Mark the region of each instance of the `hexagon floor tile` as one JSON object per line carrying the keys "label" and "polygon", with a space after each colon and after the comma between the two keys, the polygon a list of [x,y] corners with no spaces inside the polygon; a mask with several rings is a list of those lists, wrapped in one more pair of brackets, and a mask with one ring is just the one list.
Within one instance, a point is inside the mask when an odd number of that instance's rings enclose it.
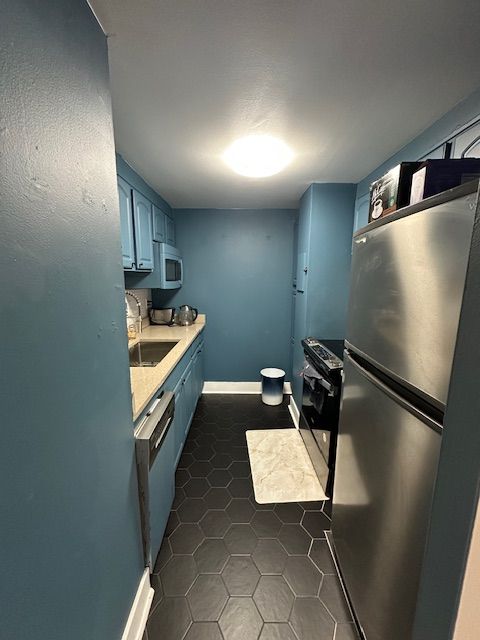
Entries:
{"label": "hexagon floor tile", "polygon": [[322,574],[315,565],[308,557],[302,556],[290,556],[287,560],[285,569],[283,574],[296,596],[317,596],[322,579]]}
{"label": "hexagon floor tile", "polygon": [[208,508],[203,498],[185,498],[177,510],[177,514],[180,522],[187,523],[198,523],[207,512]]}
{"label": "hexagon floor tile", "polygon": [[199,575],[187,595],[187,598],[194,621],[217,621],[228,599],[228,595],[223,581],[221,577],[217,575]]}
{"label": "hexagon floor tile", "polygon": [[169,539],[171,548],[174,554],[192,554],[202,541],[203,539],[203,535],[197,524],[186,524],[181,523],[175,530]]}
{"label": "hexagon floor tile", "polygon": [[251,554],[255,549],[257,542],[257,538],[252,528],[249,524],[233,524],[227,532],[224,539],[228,550],[232,554]]}
{"label": "hexagon floor tile", "polygon": [[259,538],[275,538],[282,527],[282,523],[275,514],[275,511],[257,511],[251,521],[251,525],[255,532]]}
{"label": "hexagon floor tile", "polygon": [[319,539],[321,540],[314,540],[308,555],[318,568],[323,574],[336,574],[336,569],[327,541]]}
{"label": "hexagon floor tile", "polygon": [[294,595],[285,580],[283,576],[262,576],[255,591],[253,598],[262,617],[265,622],[284,622],[288,621],[294,600]]}
{"label": "hexagon floor tile", "polygon": [[197,568],[193,557],[188,555],[180,556],[175,556],[160,570],[160,578],[164,593],[168,596],[185,596],[197,576]]}
{"label": "hexagon floor tile", "polygon": [[259,636],[263,623],[263,621],[255,605],[253,599],[244,597],[231,597],[227,603],[219,620],[219,624],[225,640],[256,640]]}
{"label": "hexagon floor tile", "polygon": [[312,539],[310,535],[303,529],[301,525],[295,524],[284,524],[280,530],[278,538],[289,554],[296,555],[305,555],[308,553]]}
{"label": "hexagon floor tile", "polygon": [[265,623],[260,636],[260,640],[298,640],[294,633],[292,629],[288,623]]}
{"label": "hexagon floor tile", "polygon": [[148,640],[334,640],[357,640],[358,636],[340,586],[333,561],[323,532],[330,527],[330,503],[314,502],[258,505],[254,497],[245,434],[247,429],[288,428],[292,425],[287,403],[274,407],[263,405],[258,395],[207,395],[200,399],[176,476],[176,492],[167,531],[155,564],[152,586],[157,590],[146,629]]}
{"label": "hexagon floor tile", "polygon": [[265,575],[278,574],[282,574],[287,560],[287,553],[277,539],[263,539],[258,541],[257,545],[252,556],[255,563],[260,572]]}
{"label": "hexagon floor tile", "polygon": [[236,498],[232,499],[230,503],[226,509],[226,512],[230,518],[233,523],[249,523],[253,517],[256,512],[253,506],[250,501],[246,498]]}
{"label": "hexagon floor tile", "polygon": [[191,626],[186,636],[185,635],[185,640],[223,640],[221,632],[219,627],[217,623],[213,622],[194,622]]}
{"label": "hexagon floor tile", "polygon": [[149,640],[163,639],[174,640],[181,640],[190,625],[192,619],[190,613],[186,598],[182,597],[164,597],[158,605],[153,610],[147,623],[147,632]]}
{"label": "hexagon floor tile", "polygon": [[319,595],[321,600],[337,623],[343,623],[352,622],[352,616],[349,608],[344,598],[342,588],[338,577],[334,575],[326,575],[323,579]]}
{"label": "hexagon floor tile", "polygon": [[223,538],[231,524],[231,521],[225,510],[210,510],[205,515],[200,522],[199,525],[206,537],[213,538]]}
{"label": "hexagon floor tile", "polygon": [[276,514],[284,524],[298,524],[301,522],[304,512],[301,506],[297,503],[283,503],[275,506],[274,510]]}
{"label": "hexagon floor tile", "polygon": [[329,613],[318,598],[308,598],[296,598],[291,614],[290,619],[293,628],[300,640],[320,640],[334,638],[335,623]]}
{"label": "hexagon floor tile", "polygon": [[309,511],[305,513],[302,521],[302,525],[313,538],[325,538],[325,530],[330,530],[330,520],[324,513],[316,511]]}
{"label": "hexagon floor tile", "polygon": [[222,539],[204,539],[203,541],[193,554],[199,573],[220,573],[228,560],[229,556],[225,543]]}
{"label": "hexagon floor tile", "polygon": [[222,572],[222,577],[226,585],[228,591],[231,596],[251,596],[254,592],[261,575],[250,556],[231,556]]}

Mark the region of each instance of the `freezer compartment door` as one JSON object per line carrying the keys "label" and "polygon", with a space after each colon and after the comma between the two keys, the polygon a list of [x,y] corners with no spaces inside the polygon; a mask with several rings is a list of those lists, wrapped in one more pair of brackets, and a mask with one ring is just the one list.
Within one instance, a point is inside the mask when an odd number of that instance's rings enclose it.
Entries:
{"label": "freezer compartment door", "polygon": [[471,194],[397,220],[353,237],[352,275],[347,338],[349,346],[399,381],[419,390],[426,400],[442,409],[446,401],[464,283],[475,209],[475,194]]}
{"label": "freezer compartment door", "polygon": [[345,379],[340,418],[332,523],[333,539],[340,566],[355,612],[368,640],[405,640],[411,637],[419,581],[429,521],[441,442],[439,427],[389,390],[348,357],[345,361]]}

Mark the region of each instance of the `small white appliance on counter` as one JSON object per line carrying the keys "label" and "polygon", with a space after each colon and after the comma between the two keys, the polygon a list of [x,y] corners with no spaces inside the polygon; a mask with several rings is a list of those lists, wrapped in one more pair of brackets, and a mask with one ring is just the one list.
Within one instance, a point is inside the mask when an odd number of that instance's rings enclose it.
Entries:
{"label": "small white appliance on counter", "polygon": [[174,324],[175,318],[176,309],[174,306],[169,308],[160,308],[162,309],[151,308],[149,313],[150,321],[152,325],[158,325],[171,326]]}

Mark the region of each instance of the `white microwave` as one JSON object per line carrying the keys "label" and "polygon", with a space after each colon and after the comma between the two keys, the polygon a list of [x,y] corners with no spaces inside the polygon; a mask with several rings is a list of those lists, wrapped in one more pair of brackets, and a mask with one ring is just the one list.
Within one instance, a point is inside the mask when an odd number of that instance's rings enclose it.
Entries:
{"label": "white microwave", "polygon": [[176,247],[163,243],[157,243],[159,255],[160,281],[160,289],[176,289],[181,287],[183,283],[183,262],[180,253]]}

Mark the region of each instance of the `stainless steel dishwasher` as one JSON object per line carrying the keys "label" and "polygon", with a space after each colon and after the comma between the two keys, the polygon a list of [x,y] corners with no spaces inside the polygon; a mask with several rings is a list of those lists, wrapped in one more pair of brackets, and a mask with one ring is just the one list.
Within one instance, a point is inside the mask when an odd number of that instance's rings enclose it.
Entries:
{"label": "stainless steel dishwasher", "polygon": [[142,534],[145,564],[152,570],[162,541],[174,496],[174,470],[175,462],[174,431],[171,427],[174,419],[175,401],[174,394],[170,392],[165,392],[154,401],[141,422],[135,430],[136,458]]}

